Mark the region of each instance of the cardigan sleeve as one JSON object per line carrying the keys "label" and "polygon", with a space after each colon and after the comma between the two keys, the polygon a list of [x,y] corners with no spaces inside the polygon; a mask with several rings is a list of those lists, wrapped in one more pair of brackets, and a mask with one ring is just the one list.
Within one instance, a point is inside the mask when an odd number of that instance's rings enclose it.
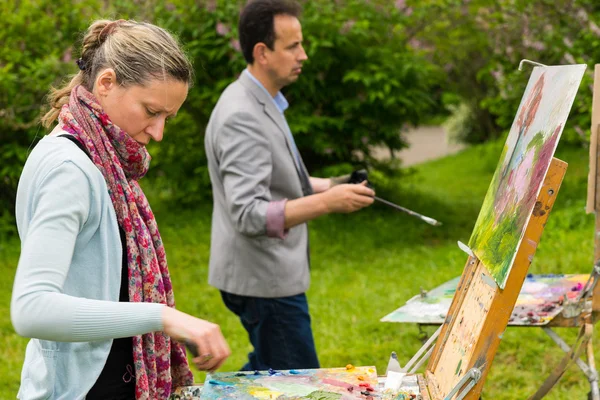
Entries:
{"label": "cardigan sleeve", "polygon": [[56,341],[94,341],[133,336],[163,329],[162,316],[164,305],[152,303],[126,303],[89,299],[67,295],[62,290],[69,271],[77,237],[89,216],[92,198],[91,184],[83,171],[71,161],[64,161],[48,171],[36,185],[29,198],[32,207],[31,218],[21,239],[22,245],[13,288],[11,303],[11,319],[16,332],[23,336]]}

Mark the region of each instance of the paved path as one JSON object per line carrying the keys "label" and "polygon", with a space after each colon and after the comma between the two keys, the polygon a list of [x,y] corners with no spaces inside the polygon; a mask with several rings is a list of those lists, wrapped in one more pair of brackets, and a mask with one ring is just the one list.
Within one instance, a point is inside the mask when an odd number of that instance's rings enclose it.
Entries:
{"label": "paved path", "polygon": [[[396,157],[402,159],[402,166],[409,166],[414,165],[455,153],[465,148],[465,145],[461,144],[449,143],[445,130],[439,126],[422,126],[403,134],[410,147],[393,153]],[[376,158],[385,159],[389,158],[389,149],[382,147],[373,149],[373,154]]]}

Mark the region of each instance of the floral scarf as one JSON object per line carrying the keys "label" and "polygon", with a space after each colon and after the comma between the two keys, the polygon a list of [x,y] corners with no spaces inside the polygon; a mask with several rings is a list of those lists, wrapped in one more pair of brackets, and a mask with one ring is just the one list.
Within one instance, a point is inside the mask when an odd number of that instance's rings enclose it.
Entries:
{"label": "floral scarf", "polygon": [[[87,149],[94,163],[104,176],[119,224],[125,232],[128,268],[129,300],[133,302],[146,302],[161,303],[174,308],[174,297],[164,248],[157,224],[146,197],[137,181],[147,173],[151,158],[144,146],[140,145],[125,132],[112,123],[93,95],[82,86],[76,86],[71,93],[69,103],[62,107],[59,117],[59,122],[64,130],[74,135]],[[174,387],[192,384],[193,377],[188,365],[184,347],[163,332],[154,332],[133,337],[133,351],[136,381],[136,399],[167,399]]]}

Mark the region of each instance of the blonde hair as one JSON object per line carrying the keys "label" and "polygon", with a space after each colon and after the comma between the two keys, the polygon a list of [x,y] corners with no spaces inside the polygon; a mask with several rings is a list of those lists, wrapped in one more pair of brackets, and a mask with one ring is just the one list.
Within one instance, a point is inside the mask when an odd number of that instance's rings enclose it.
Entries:
{"label": "blonde hair", "polygon": [[41,119],[42,125],[49,128],[58,116],[63,105],[68,103],[71,90],[76,86],[82,84],[87,90],[92,91],[97,74],[105,68],[113,68],[116,74],[117,83],[125,87],[133,85],[139,85],[143,86],[153,79],[162,79],[171,78],[191,85],[193,81],[193,71],[191,63],[181,48],[179,44],[169,32],[152,24],[130,20],[96,20],[88,29],[84,36],[82,44],[81,57],[77,62],[80,68],[79,72],[73,76],[68,84],[61,88],[52,88],[48,96],[48,102],[50,109]]}

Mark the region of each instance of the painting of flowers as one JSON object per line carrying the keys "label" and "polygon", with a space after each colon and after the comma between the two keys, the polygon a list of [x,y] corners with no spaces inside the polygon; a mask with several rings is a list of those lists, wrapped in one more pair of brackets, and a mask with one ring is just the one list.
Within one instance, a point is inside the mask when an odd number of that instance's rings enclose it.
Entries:
{"label": "painting of flowers", "polygon": [[503,289],[525,231],[527,224],[559,140],[585,70],[585,65],[538,67],[534,68],[512,125],[498,164],[485,198],[468,245],[490,272],[499,286]]}

